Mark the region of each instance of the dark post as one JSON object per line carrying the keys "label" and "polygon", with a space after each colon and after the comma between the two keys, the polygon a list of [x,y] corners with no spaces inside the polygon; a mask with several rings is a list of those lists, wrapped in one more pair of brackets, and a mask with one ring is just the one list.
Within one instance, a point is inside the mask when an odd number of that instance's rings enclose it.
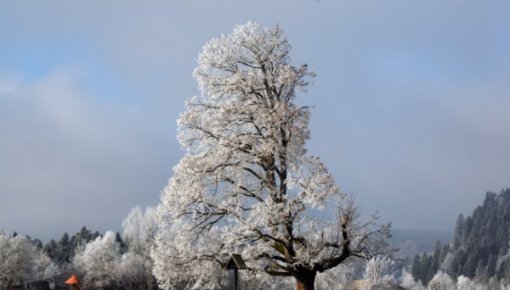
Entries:
{"label": "dark post", "polygon": [[238,269],[236,269],[238,268],[234,269],[234,290],[238,290]]}
{"label": "dark post", "polygon": [[247,268],[245,263],[241,256],[238,254],[232,254],[225,266],[225,268],[230,270],[234,270],[234,290],[239,290],[239,288],[238,283],[239,285],[238,276],[238,270],[241,269],[245,269]]}

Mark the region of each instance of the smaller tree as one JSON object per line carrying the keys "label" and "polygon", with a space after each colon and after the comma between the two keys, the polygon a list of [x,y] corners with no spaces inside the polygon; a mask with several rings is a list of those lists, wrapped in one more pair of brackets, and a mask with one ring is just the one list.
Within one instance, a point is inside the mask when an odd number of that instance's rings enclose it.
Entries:
{"label": "smaller tree", "polygon": [[0,288],[5,289],[15,285],[21,284],[35,280],[45,278],[46,273],[52,264],[50,259],[40,250],[35,247],[29,239],[21,235],[10,236],[1,231],[0,232]]}
{"label": "smaller tree", "polygon": [[36,249],[35,247],[32,258],[33,262],[33,267],[32,271],[31,280],[43,280],[51,277],[55,275],[59,272],[59,267],[51,261],[51,259],[41,250]]}
{"label": "smaller tree", "polygon": [[150,258],[150,251],[154,242],[157,230],[157,226],[156,209],[151,207],[146,208],[145,213],[140,207],[134,207],[122,223],[123,228],[122,237],[130,251],[134,252],[148,259]]}
{"label": "smaller tree", "polygon": [[401,281],[401,286],[405,287],[405,289],[416,290],[425,290],[425,288],[418,279],[416,281],[412,274],[408,272],[404,269],[402,273],[402,278],[401,276],[402,283]]}
{"label": "smaller tree", "polygon": [[58,253],[56,259],[58,264],[61,265],[65,264],[70,262],[72,246],[70,242],[69,233],[65,232],[58,243],[58,245],[57,249]]}
{"label": "smaller tree", "polygon": [[105,233],[104,237],[99,237],[86,245],[83,251],[77,253],[74,258],[74,264],[76,268],[87,273],[83,282],[90,287],[97,288],[101,288],[118,284],[116,268],[121,259],[120,251],[120,247],[115,238],[115,232],[109,231]]}
{"label": "smaller tree", "polygon": [[473,281],[469,278],[465,276],[462,275],[457,278],[457,289],[460,290],[482,290],[482,289],[481,285],[478,285]]}
{"label": "smaller tree", "polygon": [[152,288],[155,283],[155,279],[152,274],[153,265],[153,261],[150,255],[153,244],[154,244],[157,226],[156,221],[156,208],[149,207],[144,211],[138,207],[134,207],[130,212],[123,222],[123,228],[122,237],[125,243],[127,244],[128,252],[123,255],[121,268],[122,266],[129,265],[126,269],[130,268],[132,271],[130,278],[135,280],[140,288],[143,284],[147,288]]}
{"label": "smaller tree", "polygon": [[456,288],[455,281],[453,281],[451,277],[447,274],[443,272],[440,271],[436,273],[436,274],[429,283],[428,286],[429,290],[455,290]]}
{"label": "smaller tree", "polygon": [[125,287],[128,289],[151,289],[152,283],[150,283],[150,272],[148,272],[151,268],[150,261],[135,253],[128,251],[122,255],[118,262],[114,271],[115,271],[116,280],[120,282]]}
{"label": "smaller tree", "polygon": [[364,290],[388,289],[394,284],[393,280],[388,278],[391,268],[394,264],[393,260],[386,256],[376,256],[368,260],[366,264],[365,270],[363,276],[364,286]]}

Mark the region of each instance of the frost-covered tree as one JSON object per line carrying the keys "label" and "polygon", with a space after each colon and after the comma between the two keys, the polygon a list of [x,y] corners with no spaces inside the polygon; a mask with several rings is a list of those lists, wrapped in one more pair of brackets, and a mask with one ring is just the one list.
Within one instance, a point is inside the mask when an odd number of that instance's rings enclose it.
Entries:
{"label": "frost-covered tree", "polygon": [[156,208],[149,207],[144,211],[139,207],[134,207],[124,220],[122,225],[123,227],[122,237],[129,249],[131,251],[146,257],[149,258],[151,248],[155,239],[157,226],[156,213]]}
{"label": "frost-covered tree", "polygon": [[443,272],[439,271],[434,276],[430,281],[428,285],[428,289],[431,290],[456,290],[456,288],[455,281],[447,274]]}
{"label": "frost-covered tree", "polygon": [[53,264],[50,259],[40,248],[33,244],[29,238],[21,235],[9,236],[0,230],[0,289],[5,289],[11,286],[48,278],[56,273],[58,267]]}
{"label": "frost-covered tree", "polygon": [[74,257],[74,267],[79,270],[85,273],[84,281],[85,286],[93,289],[104,288],[147,289],[152,289],[155,284],[155,280],[152,274],[152,260],[150,256],[150,250],[154,240],[156,221],[154,208],[147,208],[144,213],[139,207],[135,207],[126,218],[123,223],[123,230],[122,235],[109,231],[86,244],[81,244],[94,235],[88,235],[85,227],[77,236],[82,232],[79,245],[76,249],[76,254]]}
{"label": "frost-covered tree", "polygon": [[178,121],[178,138],[186,153],[174,170],[174,174],[163,193],[158,216],[159,234],[153,254],[155,261],[154,272],[163,288],[181,287],[192,288],[220,288],[223,282],[221,268],[232,253],[241,253],[251,271],[262,271],[268,274],[294,277],[298,289],[313,289],[316,274],[334,268],[352,257],[368,257],[379,249],[389,228],[376,226],[374,219],[364,223],[359,220],[357,210],[339,190],[332,177],[320,159],[307,153],[305,143],[310,137],[308,126],[310,112],[308,107],[299,106],[295,103],[296,93],[305,91],[313,74],[306,65],[294,66],[290,61],[290,47],[279,26],[267,29],[250,22],[235,28],[233,33],[211,40],[200,53],[194,75],[202,94],[190,99]]}
{"label": "frost-covered tree", "polygon": [[402,285],[405,289],[420,290],[425,290],[425,287],[421,283],[420,281],[416,281],[412,274],[404,269],[402,272],[401,283],[401,287]]}
{"label": "frost-covered tree", "polygon": [[51,260],[43,251],[35,247],[32,255],[33,265],[32,271],[31,280],[42,280],[50,278],[56,275],[59,271],[59,267],[54,263]]}
{"label": "frost-covered tree", "polygon": [[87,244],[84,249],[76,253],[74,260],[74,264],[76,268],[86,273],[84,281],[85,286],[97,289],[101,289],[108,286],[117,285],[119,281],[118,278],[118,273],[116,270],[116,266],[121,262],[120,246],[116,241],[114,232],[109,231],[105,233],[104,237],[98,237],[93,241]]}
{"label": "frost-covered tree", "polygon": [[126,288],[129,289],[152,289],[152,279],[151,272],[152,268],[149,260],[142,256],[133,252],[125,252],[120,258],[112,271],[114,272],[116,280]]}
{"label": "frost-covered tree", "polygon": [[31,279],[32,272],[34,265],[33,256],[35,252],[33,247],[29,240],[22,236],[16,234],[16,236],[11,236],[1,231],[0,232],[0,288],[6,289],[13,285],[21,284],[27,282]]}
{"label": "frost-covered tree", "polygon": [[462,275],[457,278],[457,289],[460,290],[484,290],[488,288],[481,286],[483,285],[479,285],[473,281],[469,278]]}
{"label": "frost-covered tree", "polygon": [[391,269],[394,264],[393,260],[386,256],[376,256],[367,261],[363,275],[364,285],[364,290],[388,289],[394,284],[392,280],[388,279]]}
{"label": "frost-covered tree", "polygon": [[[150,288],[156,283],[152,274],[153,262],[150,254],[155,238],[157,226],[156,217],[156,208],[149,207],[144,211],[138,207],[134,207],[123,221],[123,231],[122,236],[128,248],[128,252],[123,255],[122,262],[120,266],[120,272],[126,273],[129,279],[133,280],[132,284],[137,284],[139,288],[144,284],[146,288]],[[131,268],[131,273],[128,272]]]}

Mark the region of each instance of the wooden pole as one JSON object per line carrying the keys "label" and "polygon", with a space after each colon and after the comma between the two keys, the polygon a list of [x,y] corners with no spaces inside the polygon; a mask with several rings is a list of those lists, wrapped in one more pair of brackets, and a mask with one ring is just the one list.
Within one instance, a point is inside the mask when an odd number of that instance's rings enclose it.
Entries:
{"label": "wooden pole", "polygon": [[238,268],[234,269],[234,290],[239,290],[238,287],[238,269],[236,269]]}

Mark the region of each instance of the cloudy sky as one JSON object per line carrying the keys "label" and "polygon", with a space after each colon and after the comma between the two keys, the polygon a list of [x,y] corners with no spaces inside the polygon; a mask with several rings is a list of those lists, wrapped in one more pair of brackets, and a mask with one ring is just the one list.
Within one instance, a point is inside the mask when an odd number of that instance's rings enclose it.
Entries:
{"label": "cloudy sky", "polygon": [[510,184],[510,1],[303,0],[261,1],[216,0],[148,1],[143,4],[127,1],[0,1],[0,228],[47,239],[60,236],[64,231],[75,232],[85,225],[94,230],[119,229],[122,220],[133,206],[154,206],[175,165],[183,154],[175,138],[177,117],[187,98],[198,93],[192,74],[198,54],[209,39],[231,31],[234,26],[252,20],[267,26],[280,24],[293,47],[291,55],[293,63],[307,63],[318,75],[308,93],[299,96],[299,103],[314,105],[311,122],[312,139],[309,143],[310,151],[323,159],[344,191],[355,196],[366,212],[378,209],[384,220],[391,221],[396,228],[421,229],[451,229],[459,213],[469,213],[482,201],[487,190],[499,191]]}

